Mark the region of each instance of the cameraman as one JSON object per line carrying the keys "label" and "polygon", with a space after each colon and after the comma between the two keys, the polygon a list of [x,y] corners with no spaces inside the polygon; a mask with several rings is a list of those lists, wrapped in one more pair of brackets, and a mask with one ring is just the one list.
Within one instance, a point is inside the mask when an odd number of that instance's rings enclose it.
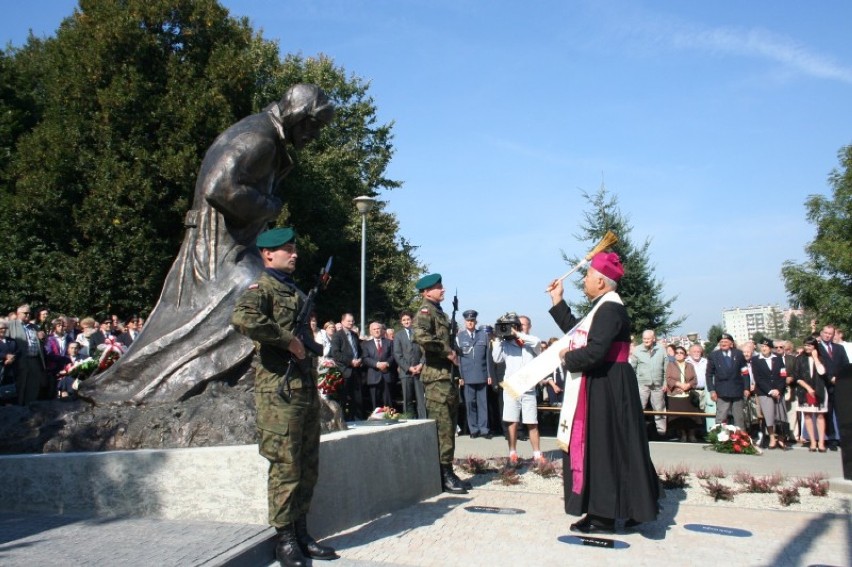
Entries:
{"label": "cameraman", "polygon": [[[509,377],[541,352],[541,339],[529,334],[531,323],[529,317],[508,313],[497,321],[496,336],[493,342],[492,357],[495,363],[505,362],[506,367],[505,376]],[[510,463],[515,464],[519,462],[516,448],[518,423],[522,420],[529,430],[529,436],[533,451],[534,462],[538,463],[544,460],[541,454],[537,421],[537,406],[534,388],[524,393],[518,400],[513,399],[507,392],[503,391],[503,421],[509,423],[509,433]]]}

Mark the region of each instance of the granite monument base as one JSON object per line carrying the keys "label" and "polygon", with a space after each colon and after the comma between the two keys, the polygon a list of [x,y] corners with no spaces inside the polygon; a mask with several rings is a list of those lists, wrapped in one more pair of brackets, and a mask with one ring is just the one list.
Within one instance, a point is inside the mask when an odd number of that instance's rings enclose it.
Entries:
{"label": "granite monument base", "polygon": [[[267,461],[260,456],[256,445],[177,449],[12,455],[0,456],[0,507],[3,511],[100,517],[137,516],[263,524],[267,524]],[[430,420],[410,420],[402,423],[382,426],[355,426],[348,430],[322,435],[320,449],[320,473],[309,518],[312,534],[320,538],[429,498],[441,493],[436,425]]]}

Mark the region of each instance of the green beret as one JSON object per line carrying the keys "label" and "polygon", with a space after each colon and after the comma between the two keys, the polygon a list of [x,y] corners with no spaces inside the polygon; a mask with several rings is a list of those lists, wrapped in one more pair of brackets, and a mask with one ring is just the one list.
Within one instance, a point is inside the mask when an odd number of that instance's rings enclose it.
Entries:
{"label": "green beret", "polygon": [[437,284],[441,282],[441,275],[437,273],[424,276],[416,282],[415,286],[418,291],[422,291],[432,287]]}
{"label": "green beret", "polygon": [[295,240],[296,234],[292,228],[281,227],[265,231],[258,236],[256,243],[257,247],[271,249],[280,247]]}

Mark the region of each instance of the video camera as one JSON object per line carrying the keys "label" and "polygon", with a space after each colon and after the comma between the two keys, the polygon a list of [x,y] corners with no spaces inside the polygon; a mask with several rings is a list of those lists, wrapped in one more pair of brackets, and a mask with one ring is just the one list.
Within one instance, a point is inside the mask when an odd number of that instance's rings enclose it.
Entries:
{"label": "video camera", "polygon": [[494,328],[494,332],[495,336],[501,339],[509,339],[514,338],[513,329],[520,330],[521,326],[520,320],[518,316],[515,312],[508,312],[497,319]]}

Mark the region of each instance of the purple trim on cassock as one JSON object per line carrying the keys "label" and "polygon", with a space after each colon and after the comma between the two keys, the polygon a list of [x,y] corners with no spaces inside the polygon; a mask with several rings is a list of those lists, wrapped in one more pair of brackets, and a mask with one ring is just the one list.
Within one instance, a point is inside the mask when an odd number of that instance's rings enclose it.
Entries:
{"label": "purple trim on cassock", "polygon": [[606,362],[620,362],[625,363],[629,361],[630,347],[630,342],[613,342],[606,358]]}
{"label": "purple trim on cassock", "polygon": [[586,381],[586,375],[582,376],[579,390],[577,404],[572,422],[572,427],[569,448],[569,452],[572,475],[572,492],[576,494],[581,494],[583,488],[586,435],[587,408]]}

